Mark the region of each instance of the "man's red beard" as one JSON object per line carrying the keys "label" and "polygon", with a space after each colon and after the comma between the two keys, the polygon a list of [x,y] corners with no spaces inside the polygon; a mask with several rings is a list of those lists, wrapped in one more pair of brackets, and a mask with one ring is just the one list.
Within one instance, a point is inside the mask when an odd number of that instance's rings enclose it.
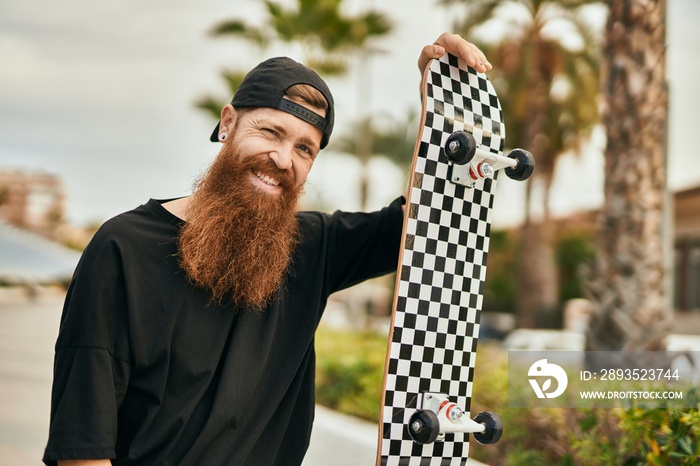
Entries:
{"label": "man's red beard", "polygon": [[[221,303],[232,301],[236,306],[261,311],[273,300],[282,285],[297,242],[298,226],[296,218],[296,207],[302,188],[296,187],[292,172],[278,169],[272,160],[256,157],[240,158],[232,141],[225,145],[206,175],[195,184],[195,192],[190,200],[187,212],[187,221],[179,235],[180,264],[193,284],[211,290],[213,301]],[[260,172],[280,181],[282,192],[278,194],[265,192],[251,184],[250,174]]]}

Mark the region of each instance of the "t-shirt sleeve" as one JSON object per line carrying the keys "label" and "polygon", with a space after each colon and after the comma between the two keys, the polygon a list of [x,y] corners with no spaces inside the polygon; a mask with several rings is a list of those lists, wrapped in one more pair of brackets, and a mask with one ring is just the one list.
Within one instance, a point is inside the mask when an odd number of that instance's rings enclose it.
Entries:
{"label": "t-shirt sleeve", "polygon": [[328,256],[329,263],[328,274],[330,288],[333,292],[346,288],[365,280],[395,271],[397,267],[400,242],[404,216],[402,207],[406,200],[401,196],[380,211],[369,213],[351,213],[337,212],[333,214],[334,235],[331,239],[331,252]]}
{"label": "t-shirt sleeve", "polygon": [[49,437],[43,460],[49,466],[62,459],[103,459],[116,457],[117,417],[118,408],[124,397],[131,368],[130,361],[125,288],[117,243],[99,231],[82,256],[68,291],[64,306],[55,354]]}

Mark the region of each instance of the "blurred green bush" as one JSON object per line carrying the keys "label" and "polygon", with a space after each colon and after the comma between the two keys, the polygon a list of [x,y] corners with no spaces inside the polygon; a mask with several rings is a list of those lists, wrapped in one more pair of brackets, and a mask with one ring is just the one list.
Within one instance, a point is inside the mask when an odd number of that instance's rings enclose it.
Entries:
{"label": "blurred green bush", "polygon": [[316,374],[316,401],[320,404],[336,410],[378,423],[381,400],[384,368],[387,345],[387,336],[371,332],[365,332],[333,330],[321,326],[316,334],[316,351],[317,355]]}

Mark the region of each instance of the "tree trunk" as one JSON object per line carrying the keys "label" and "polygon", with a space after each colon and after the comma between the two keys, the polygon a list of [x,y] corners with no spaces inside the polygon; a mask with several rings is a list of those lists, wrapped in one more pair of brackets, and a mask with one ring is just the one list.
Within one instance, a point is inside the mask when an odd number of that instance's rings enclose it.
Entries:
{"label": "tree trunk", "polygon": [[665,0],[608,0],[609,14],[606,30],[606,46],[603,70],[604,119],[607,133],[607,146],[605,152],[605,200],[600,217],[598,243],[598,258],[594,277],[589,290],[595,307],[585,344],[588,350],[653,350],[663,348],[663,340],[668,329],[670,318],[664,283],[663,235],[667,113],[667,93],[665,79]]}
{"label": "tree trunk", "polygon": [[[526,204],[526,218],[522,226],[519,251],[517,301],[520,328],[533,328],[541,326],[549,315],[555,310],[559,300],[557,274],[553,243],[553,233],[549,215],[549,192],[554,170],[554,159],[551,142],[547,137],[547,128],[552,122],[547,121],[547,109],[551,79],[546,65],[547,57],[546,47],[542,43],[542,39],[537,35],[537,45],[532,48],[533,55],[529,58],[533,64],[528,69],[529,90],[527,107],[529,116],[525,123],[526,147],[536,156],[537,164],[533,180],[528,181]],[[535,180],[541,180],[544,194],[541,198],[543,214],[541,218],[533,219],[531,212],[532,195],[531,191]]]}
{"label": "tree trunk", "polygon": [[550,327],[556,321],[555,314],[558,305],[557,272],[554,257],[551,226],[544,222],[532,222],[520,229],[522,236],[520,244],[521,249],[518,281],[520,294],[518,300],[518,306],[520,313],[518,325],[522,328]]}
{"label": "tree trunk", "polygon": [[[518,271],[518,300],[519,320],[518,324],[520,328],[536,328],[553,324],[556,310],[559,302],[559,281],[555,258],[553,225],[550,219],[548,204],[551,179],[542,179],[543,188],[545,192],[543,198],[543,213],[542,218],[534,219],[527,217],[520,230],[521,237],[519,246]],[[527,187],[529,193],[532,184]],[[528,193],[527,200],[532,197]]]}

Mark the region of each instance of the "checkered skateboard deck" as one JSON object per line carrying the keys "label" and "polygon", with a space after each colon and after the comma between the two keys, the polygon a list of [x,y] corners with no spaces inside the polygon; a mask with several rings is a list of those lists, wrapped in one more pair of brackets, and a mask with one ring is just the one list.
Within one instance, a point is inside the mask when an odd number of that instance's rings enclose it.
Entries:
{"label": "checkered skateboard deck", "polygon": [[469,414],[489,239],[491,215],[497,173],[475,174],[468,187],[454,182],[458,178],[444,148],[449,136],[460,130],[472,134],[483,155],[490,153],[503,157],[505,130],[500,103],[491,84],[484,74],[478,73],[453,56],[446,55],[439,60],[432,61],[424,76],[422,122],[415,150],[409,187],[386,367],[382,409],[380,417],[377,465],[435,466],[465,465],[468,457],[469,433],[448,433],[436,442],[420,444],[413,440],[408,429],[409,422],[420,406],[422,393],[442,393]]}

